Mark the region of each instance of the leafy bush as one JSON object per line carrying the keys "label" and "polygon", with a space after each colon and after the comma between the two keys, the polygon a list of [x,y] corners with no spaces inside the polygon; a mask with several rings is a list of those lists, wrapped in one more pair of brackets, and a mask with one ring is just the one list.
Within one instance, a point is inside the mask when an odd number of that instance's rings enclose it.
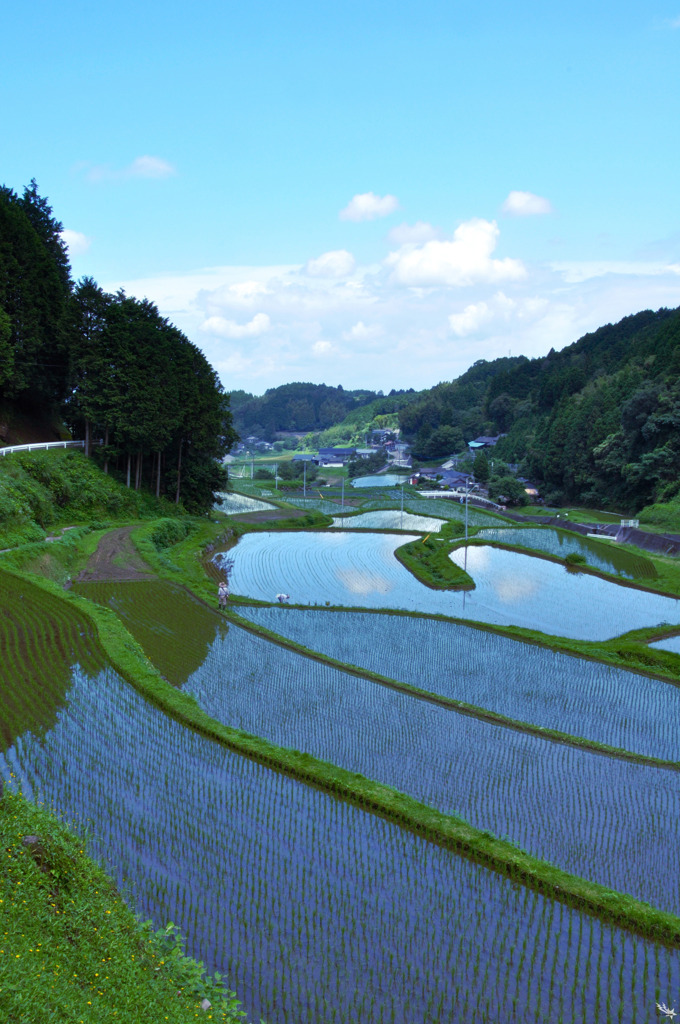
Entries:
{"label": "leafy bush", "polygon": [[182,519],[170,519],[166,518],[158,521],[151,534],[151,540],[157,550],[162,550],[182,541],[195,529],[195,525],[190,520]]}
{"label": "leafy bush", "polygon": [[680,532],[680,497],[676,497],[672,500],[667,502],[659,502],[642,508],[638,514],[641,524],[653,525],[672,532]]}

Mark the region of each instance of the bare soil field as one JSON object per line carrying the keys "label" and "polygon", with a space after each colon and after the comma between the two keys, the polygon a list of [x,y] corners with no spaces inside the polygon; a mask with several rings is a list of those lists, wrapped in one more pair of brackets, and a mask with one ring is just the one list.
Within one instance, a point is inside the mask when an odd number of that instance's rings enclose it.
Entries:
{"label": "bare soil field", "polygon": [[155,576],[150,570],[148,565],[142,560],[131,541],[130,535],[134,527],[129,526],[109,531],[103,536],[98,546],[85,567],[74,582],[127,581],[153,580]]}

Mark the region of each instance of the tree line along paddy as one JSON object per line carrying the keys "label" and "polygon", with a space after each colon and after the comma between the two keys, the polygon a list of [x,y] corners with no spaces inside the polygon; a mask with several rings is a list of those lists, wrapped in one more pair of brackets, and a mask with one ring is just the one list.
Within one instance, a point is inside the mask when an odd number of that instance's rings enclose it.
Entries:
{"label": "tree line along paddy", "polygon": [[[526,1024],[554,1020],[654,1021],[654,1002],[668,998],[680,982],[680,954],[533,891],[360,808],[241,756],[187,728],[141,698],[97,653],[93,627],[75,604],[32,587],[66,612],[53,628],[68,651],[68,677],[42,727],[20,723],[4,750],[2,775],[92,833],[95,851],[142,912],[160,923],[173,919],[188,936],[190,951],[223,973],[244,1000],[249,1016],[278,1024],[304,1019],[316,1024],[353,1019],[397,1023],[510,1019]],[[627,761],[463,714],[428,697],[451,698],[532,725],[670,761],[677,760],[678,689],[666,682],[541,648],[463,624],[422,617],[330,608],[249,607],[241,601],[230,621],[177,584],[159,578],[117,583],[106,579],[74,584],[74,592],[114,611],[169,686],[191,697],[214,721],[384,784],[518,846],[560,868],[678,915],[680,772]],[[322,536],[332,552],[342,532],[277,534],[280,574],[297,561],[291,550]],[[298,594],[333,585],[328,564],[302,562]],[[359,607],[363,602],[368,572],[345,580]],[[228,553],[237,561],[231,587],[239,594],[239,553],[260,533],[245,537]],[[48,634],[36,656],[39,664],[50,663]],[[389,688],[390,680],[425,691],[420,695]],[[350,532],[357,551],[372,535]],[[36,683],[36,703],[50,698]],[[276,579],[267,567],[266,588]]]}

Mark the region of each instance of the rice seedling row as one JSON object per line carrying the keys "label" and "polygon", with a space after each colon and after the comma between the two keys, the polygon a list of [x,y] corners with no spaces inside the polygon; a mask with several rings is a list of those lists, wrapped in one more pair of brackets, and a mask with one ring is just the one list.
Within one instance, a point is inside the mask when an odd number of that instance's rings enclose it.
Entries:
{"label": "rice seedling row", "polygon": [[543,552],[562,558],[575,554],[582,555],[588,565],[608,573],[617,574],[629,579],[655,579],[657,574],[653,564],[649,559],[642,556],[635,555],[624,549],[576,534],[550,528],[502,529],[480,529],[478,537],[490,542],[496,541],[503,543]]}
{"label": "rice seedling row", "polygon": [[0,690],[0,748],[11,743],[13,739],[27,729],[36,730],[51,723],[71,680],[73,666],[79,663],[87,669],[100,668],[104,663],[104,655],[90,622],[66,603],[11,575],[0,572],[0,605],[4,611],[0,618],[1,685]]}
{"label": "rice seedling row", "polygon": [[399,1024],[512,1020],[520,1024],[583,1020],[645,1024],[656,1020],[655,1001],[672,999],[680,983],[680,952],[664,949],[560,905],[344,803],[231,754],[173,722],[143,701],[109,670],[96,678],[78,672],[66,706],[51,731],[41,738],[27,733],[2,759],[4,777],[12,772],[29,796],[48,803],[92,833],[95,850],[140,909],[159,924],[172,918],[188,936],[190,952],[223,973],[245,1002],[250,1017],[278,1024],[301,1020],[314,1024],[358,1020]]}
{"label": "rice seedling row", "polygon": [[506,717],[654,757],[680,762],[680,689],[660,681],[592,661],[579,659],[459,624],[429,619],[368,613],[274,607],[242,607],[239,616],[326,656],[437,694],[497,712]]}
{"label": "rice seedling row", "polygon": [[680,821],[680,775],[676,772],[618,761],[471,718],[348,674],[232,626],[227,637],[214,643],[204,664],[190,677],[185,688],[208,714],[228,725],[264,737],[277,745],[297,749],[389,785],[447,814],[457,815],[570,872],[632,895],[668,911],[680,912],[680,904],[675,879],[680,868],[679,826],[659,823]]}

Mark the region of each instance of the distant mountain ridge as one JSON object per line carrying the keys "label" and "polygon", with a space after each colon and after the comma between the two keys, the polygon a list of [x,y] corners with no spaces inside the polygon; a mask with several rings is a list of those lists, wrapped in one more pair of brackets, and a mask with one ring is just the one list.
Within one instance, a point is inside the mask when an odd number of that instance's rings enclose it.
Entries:
{"label": "distant mountain ridge", "polygon": [[[269,389],[260,398],[239,390],[232,392],[230,396],[234,425],[241,437],[255,435],[271,441],[278,432],[313,433],[323,431],[343,421],[350,413],[383,397],[381,392],[360,389],[351,390],[320,384],[294,382]],[[404,393],[392,391],[389,397]]]}

